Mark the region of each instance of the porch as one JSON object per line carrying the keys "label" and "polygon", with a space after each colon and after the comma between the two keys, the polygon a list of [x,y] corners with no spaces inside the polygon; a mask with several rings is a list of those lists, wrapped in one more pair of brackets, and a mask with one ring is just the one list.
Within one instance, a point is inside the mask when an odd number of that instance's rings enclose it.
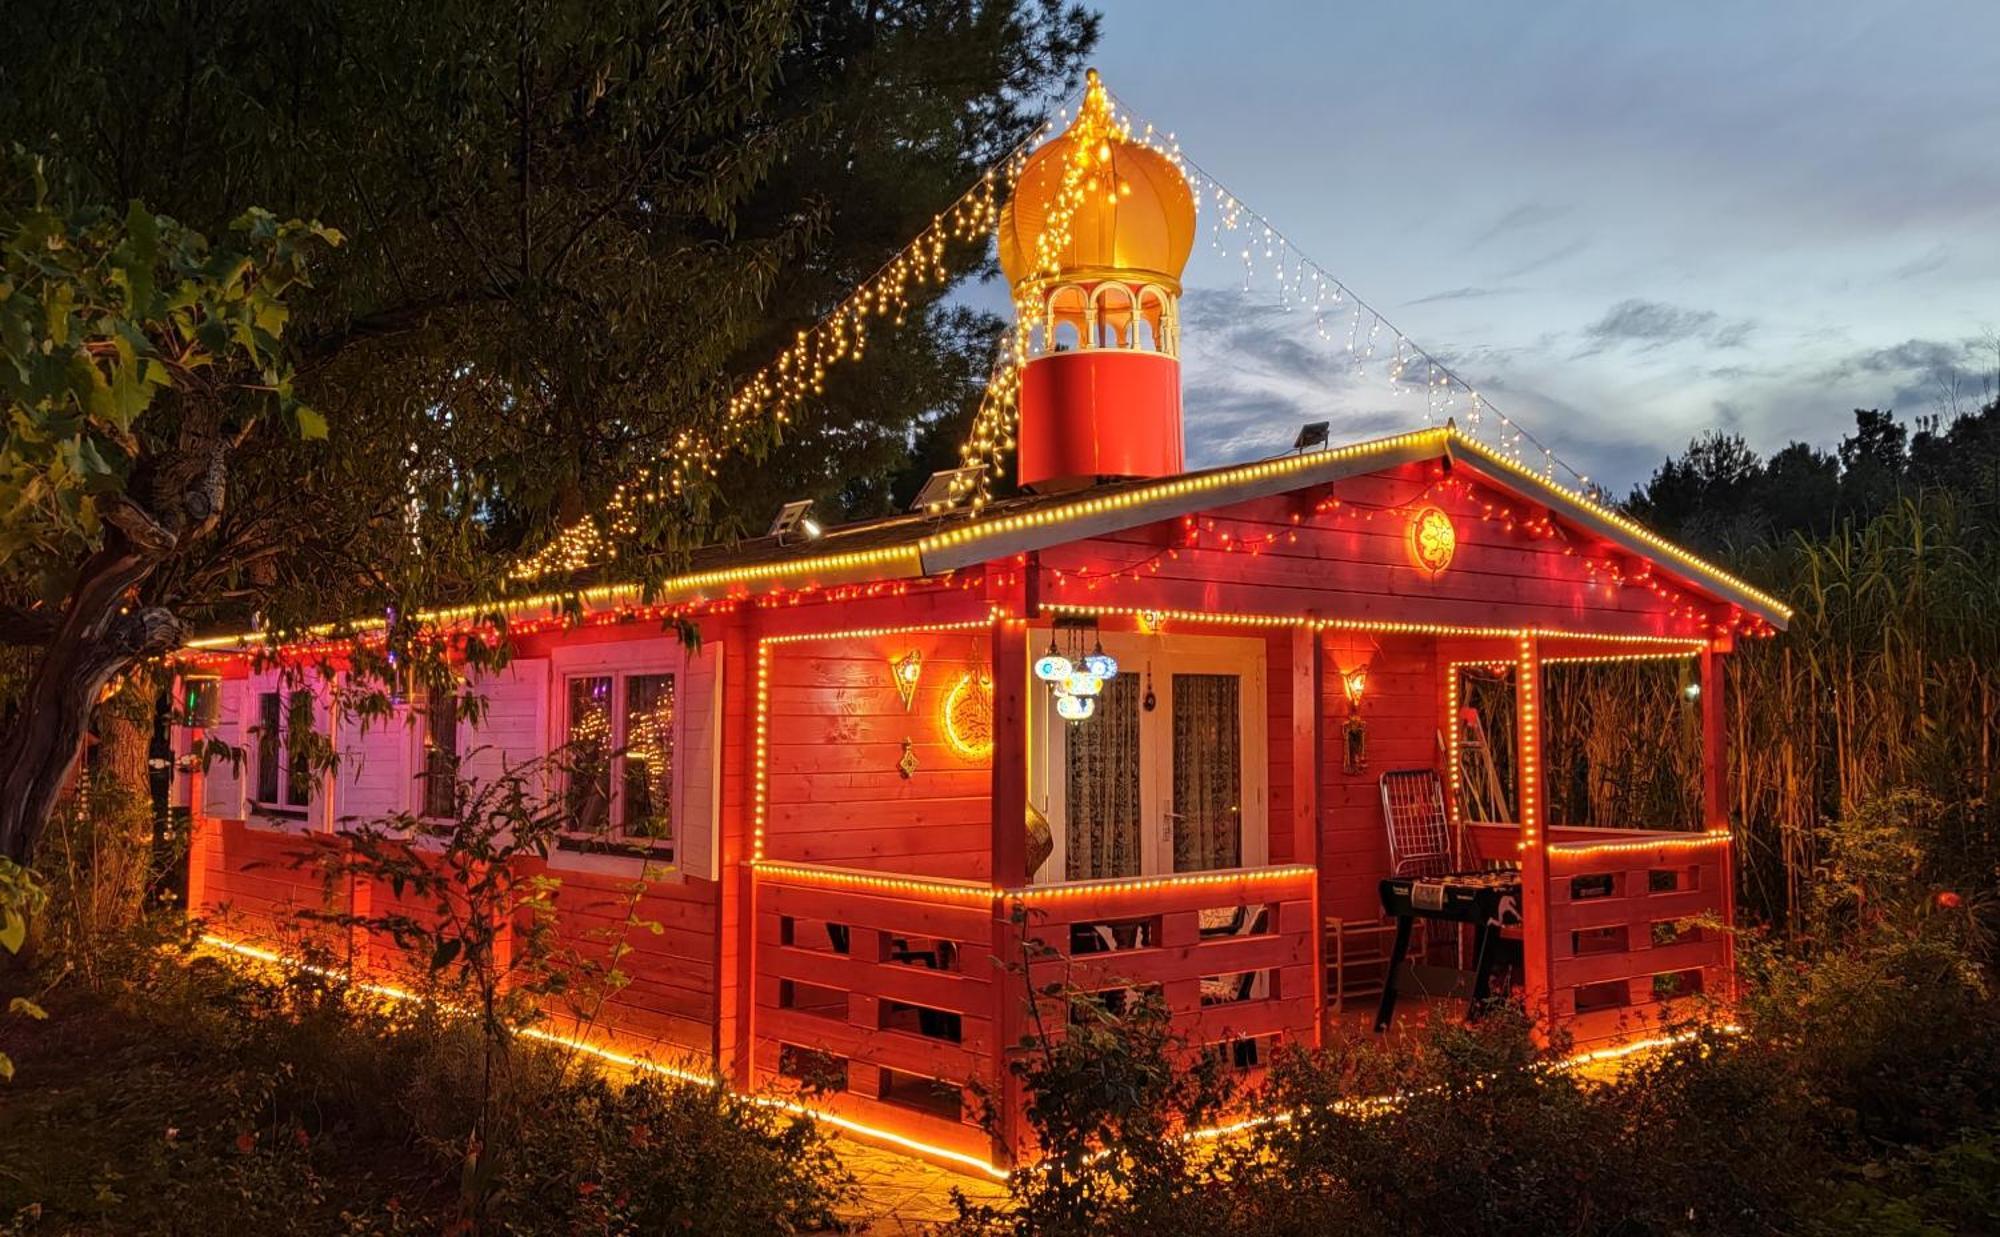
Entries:
{"label": "porch", "polygon": [[[1517,867],[1522,921],[1514,991],[1551,1033],[1586,1050],[1645,1035],[1675,998],[1729,994],[1728,940],[1685,925],[1692,918],[1729,916],[1728,835],[1716,827],[1647,830],[1546,823],[1537,731],[1544,661],[1677,657],[1700,673],[1703,734],[1721,735],[1720,649],[1700,640],[1455,630],[1099,612],[1087,640],[1112,652],[1134,685],[1116,706],[1138,709],[1132,748],[1105,751],[1103,736],[1075,737],[1107,716],[1051,725],[1050,689],[1032,670],[1061,628],[1009,618],[937,628],[783,637],[760,648],[755,861],[747,867],[746,998],[737,1031],[746,1084],[792,1086],[814,1093],[813,1104],[874,1131],[953,1158],[1004,1165],[1032,1155],[1009,1062],[1025,1035],[1061,1036],[1070,1008],[1051,986],[1121,999],[1142,988],[1157,991],[1192,1051],[1215,1053],[1254,1083],[1278,1046],[1370,1031],[1341,1011],[1374,1005],[1374,992],[1353,983],[1343,932],[1386,929],[1379,884],[1399,869],[1383,823],[1380,774],[1392,768],[1434,770],[1455,851],[1442,870]],[[1511,685],[1509,819],[1486,820],[1465,785],[1464,672],[1497,665]],[[1186,839],[1190,788],[1215,782],[1176,774],[1179,750],[1241,752],[1240,773],[1221,778],[1236,821],[1224,843]],[[1235,686],[1175,712],[1175,675],[1235,676]],[[961,734],[966,682],[991,690],[983,747]],[[1453,967],[1447,933],[1432,933],[1431,962]],[[1720,784],[1700,795],[1706,822],[1720,821]],[[1466,1012],[1456,990],[1436,989],[1442,1011]],[[1127,777],[1130,792],[1105,792],[1108,777]],[[906,698],[893,681],[919,666]],[[1162,709],[1180,725],[1146,727]],[[990,1096],[994,1136],[979,1123]],[[1042,818],[1051,836],[1015,824]]]}

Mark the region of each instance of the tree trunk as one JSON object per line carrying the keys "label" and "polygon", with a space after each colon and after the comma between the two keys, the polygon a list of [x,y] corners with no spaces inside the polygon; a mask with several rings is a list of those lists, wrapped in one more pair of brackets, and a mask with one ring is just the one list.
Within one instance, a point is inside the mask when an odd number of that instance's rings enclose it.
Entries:
{"label": "tree trunk", "polygon": [[93,748],[90,772],[90,801],[97,925],[100,930],[120,929],[139,920],[154,867],[154,829],[149,761],[153,729],[154,695],[145,672],[129,676],[121,688],[97,707],[97,745]]}

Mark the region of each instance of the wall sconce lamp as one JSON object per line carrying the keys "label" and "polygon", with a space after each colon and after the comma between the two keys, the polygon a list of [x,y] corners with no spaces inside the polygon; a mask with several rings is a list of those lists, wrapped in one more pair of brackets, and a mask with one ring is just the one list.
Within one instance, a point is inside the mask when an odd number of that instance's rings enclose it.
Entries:
{"label": "wall sconce lamp", "polygon": [[906,713],[911,709],[915,691],[921,675],[922,666],[920,653],[914,648],[891,662],[892,676]]}
{"label": "wall sconce lamp", "polygon": [[1359,710],[1366,689],[1367,673],[1367,666],[1359,666],[1346,672],[1343,678],[1344,691],[1352,712]]}
{"label": "wall sconce lamp", "polygon": [[1366,770],[1366,724],[1361,715],[1361,706],[1367,683],[1368,667],[1365,663],[1348,670],[1342,677],[1342,685],[1349,707],[1344,727],[1343,772],[1348,775],[1358,775]]}

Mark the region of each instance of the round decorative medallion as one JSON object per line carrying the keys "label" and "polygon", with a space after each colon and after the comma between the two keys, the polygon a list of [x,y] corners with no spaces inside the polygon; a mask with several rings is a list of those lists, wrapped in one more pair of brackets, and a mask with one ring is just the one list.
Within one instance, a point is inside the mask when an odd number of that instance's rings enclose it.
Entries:
{"label": "round decorative medallion", "polygon": [[1448,568],[1454,558],[1456,547],[1455,527],[1447,513],[1435,506],[1427,506],[1414,513],[1409,523],[1409,547],[1413,563],[1434,578]]}

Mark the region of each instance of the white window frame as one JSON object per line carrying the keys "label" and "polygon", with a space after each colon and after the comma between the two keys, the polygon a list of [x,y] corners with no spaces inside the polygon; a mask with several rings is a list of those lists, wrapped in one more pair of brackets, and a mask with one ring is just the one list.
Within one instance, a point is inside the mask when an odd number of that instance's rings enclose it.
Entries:
{"label": "white window frame", "polygon": [[[1174,634],[1103,633],[1104,651],[1119,662],[1119,676],[1134,675],[1142,698],[1150,662],[1156,709],[1140,715],[1141,786],[1141,876],[1172,875],[1173,846],[1171,734],[1174,673],[1236,674],[1241,679],[1242,866],[1249,869],[1268,865],[1269,827],[1266,645],[1259,639]],[[1066,780],[1060,773],[1066,762],[1066,731],[1073,724],[1089,726],[1095,719],[1070,724],[1056,716],[1052,689],[1031,675],[1029,718],[1030,802],[1049,819],[1054,849],[1032,878],[1035,884],[1065,884],[1067,840]],[[1031,659],[1046,649],[1052,631],[1045,628],[1030,633]],[[1065,637],[1057,634],[1056,645],[1064,647]]]}
{"label": "white window frame", "polygon": [[[266,827],[322,831],[330,826],[334,778],[313,774],[306,804],[288,803],[291,775],[289,728],[290,699],[301,691],[311,697],[314,732],[322,734],[337,753],[339,749],[326,686],[321,683],[290,681],[280,671],[266,671],[248,678],[240,723],[250,757],[245,763],[243,785],[246,821]],[[268,801],[257,797],[263,762],[263,697],[274,694],[279,697],[279,730],[275,746],[278,763],[278,799]]]}
{"label": "white window frame", "polygon": [[[688,822],[683,819],[681,788],[686,769],[688,711],[686,707],[687,653],[676,639],[651,639],[640,641],[616,641],[555,649],[552,653],[549,752],[557,751],[569,742],[569,683],[576,678],[609,677],[613,680],[610,706],[614,729],[610,749],[620,750],[619,732],[625,724],[627,681],[635,676],[668,675],[674,679],[675,719],[670,806],[673,834],[664,844],[643,838],[623,840],[616,828],[600,837],[581,831],[565,831],[559,844],[567,865],[587,868],[611,865],[620,871],[639,861],[651,867],[677,867],[684,852]],[[617,756],[611,763],[609,815],[612,822],[621,818],[624,796],[624,756]],[[567,797],[567,776],[556,793]]]}

